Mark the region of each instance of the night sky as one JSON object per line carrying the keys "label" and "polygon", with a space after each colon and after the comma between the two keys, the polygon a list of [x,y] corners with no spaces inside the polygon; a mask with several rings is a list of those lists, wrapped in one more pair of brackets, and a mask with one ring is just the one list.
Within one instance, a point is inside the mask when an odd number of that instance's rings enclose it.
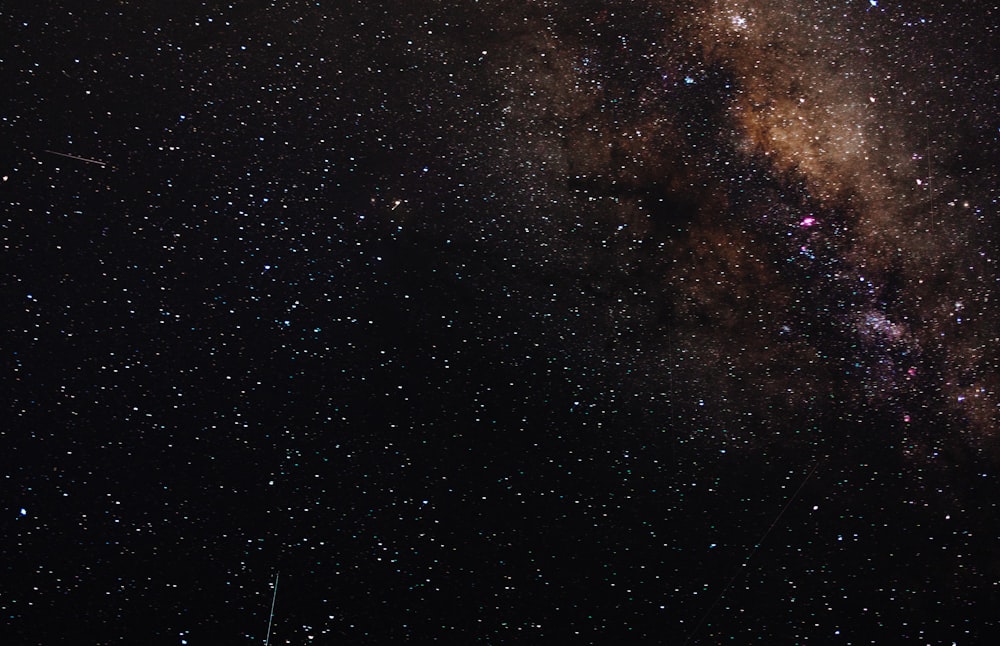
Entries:
{"label": "night sky", "polygon": [[596,1],[592,0],[39,2],[16,0],[0,7],[0,200],[3,504],[0,508],[0,644],[263,644],[276,600],[270,644],[612,644],[979,644],[1000,631],[1000,117],[999,8],[985,1],[795,0]]}

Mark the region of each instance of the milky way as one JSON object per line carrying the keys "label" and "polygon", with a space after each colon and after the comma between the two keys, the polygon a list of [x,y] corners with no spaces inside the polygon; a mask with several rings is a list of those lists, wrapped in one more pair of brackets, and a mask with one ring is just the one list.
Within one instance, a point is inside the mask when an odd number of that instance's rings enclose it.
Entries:
{"label": "milky way", "polygon": [[[866,340],[875,332],[884,347],[875,356],[887,390],[893,390],[900,371],[914,376],[920,347],[943,345],[939,378],[945,382],[944,393],[953,402],[967,400],[957,393],[954,371],[996,340],[991,330],[981,328],[967,335],[948,327],[974,321],[954,313],[969,298],[988,304],[993,287],[989,283],[953,292],[927,294],[920,286],[928,272],[956,272],[945,279],[952,286],[961,282],[962,270],[920,265],[960,264],[957,255],[971,255],[979,268],[989,265],[987,239],[973,249],[954,250],[954,239],[975,246],[967,232],[984,230],[983,210],[992,198],[979,187],[953,180],[934,166],[958,147],[979,145],[954,136],[954,124],[933,123],[931,103],[940,101],[928,87],[927,63],[899,57],[900,42],[921,40],[907,33],[936,20],[887,15],[898,8],[860,13],[838,7],[830,14],[810,5],[770,3],[765,7],[721,2],[713,7],[703,31],[707,56],[732,67],[744,90],[731,108],[746,137],[782,171],[798,173],[821,202],[836,202],[841,195],[851,203],[854,221],[850,223],[853,248],[843,254],[849,266],[845,279],[859,281],[871,295],[871,302],[860,303],[856,332]],[[982,419],[982,410],[997,408],[991,363],[977,366],[976,405],[958,406],[958,414],[972,418],[977,434],[991,434],[996,419]],[[915,411],[903,415],[908,421],[920,415]],[[901,358],[887,357],[894,347]]]}
{"label": "milky way", "polygon": [[[989,350],[997,336],[988,314],[996,283],[988,213],[994,199],[973,166],[957,176],[949,171],[964,147],[981,148],[985,124],[969,134],[944,117],[975,93],[962,50],[973,46],[974,32],[946,63],[944,51],[920,58],[912,50],[929,44],[944,20],[965,20],[866,4],[712,2],[683,12],[653,5],[640,9],[597,10],[576,16],[586,27],[528,15],[515,68],[502,68],[497,75],[509,74],[513,131],[519,139],[528,131],[531,146],[518,149],[550,187],[564,177],[577,196],[614,202],[608,208],[640,243],[659,238],[670,261],[659,298],[673,298],[680,311],[669,347],[684,346],[685,320],[699,328],[689,333],[739,339],[739,347],[726,348],[727,341],[696,342],[694,369],[709,371],[719,397],[746,400],[729,389],[751,388],[783,396],[795,415],[804,415],[819,392],[846,388],[887,415],[900,434],[944,424],[961,427],[977,450],[991,446],[997,406],[994,358]],[[642,14],[651,25],[646,31],[616,28],[628,12]],[[677,234],[652,230],[650,223],[677,217]],[[966,72],[936,87],[944,67]],[[967,118],[978,126],[987,115],[975,112]]]}

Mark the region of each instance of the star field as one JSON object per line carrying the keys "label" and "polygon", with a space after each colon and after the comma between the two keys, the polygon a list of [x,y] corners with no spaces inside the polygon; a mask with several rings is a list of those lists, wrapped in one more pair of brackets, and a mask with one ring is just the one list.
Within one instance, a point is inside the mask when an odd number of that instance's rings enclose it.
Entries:
{"label": "star field", "polygon": [[185,2],[156,6],[101,2],[66,8],[18,3],[1,9],[4,149],[0,162],[4,403],[0,639],[4,644],[265,643],[276,573],[281,575],[269,643],[986,643],[996,628],[1000,395],[997,161],[1000,157],[995,6],[971,1],[924,8],[884,0],[628,2],[496,0],[460,3]]}

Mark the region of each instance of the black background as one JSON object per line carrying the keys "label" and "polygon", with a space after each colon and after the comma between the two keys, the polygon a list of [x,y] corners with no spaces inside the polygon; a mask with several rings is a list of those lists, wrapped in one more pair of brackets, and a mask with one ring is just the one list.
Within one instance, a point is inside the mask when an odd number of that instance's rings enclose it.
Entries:
{"label": "black background", "polygon": [[[792,21],[834,49],[714,53],[700,25],[727,14],[723,3],[419,2],[402,3],[45,3],[16,2],[3,8],[3,317],[3,521],[0,633],[4,644],[263,642],[277,572],[281,574],[271,643],[753,643],[983,643],[992,634],[998,593],[996,295],[997,76],[993,9],[962,1],[928,12],[889,3],[800,3]],[[783,148],[755,142],[730,106],[765,91],[786,99],[781,66],[816,82],[812,96],[843,96],[818,69],[835,57],[849,91],[872,91],[879,137],[869,167],[833,145],[821,164],[783,162]],[[897,151],[916,161],[873,178],[870,170]],[[822,125],[850,120],[834,108],[802,114]],[[913,197],[913,167],[934,191]]]}

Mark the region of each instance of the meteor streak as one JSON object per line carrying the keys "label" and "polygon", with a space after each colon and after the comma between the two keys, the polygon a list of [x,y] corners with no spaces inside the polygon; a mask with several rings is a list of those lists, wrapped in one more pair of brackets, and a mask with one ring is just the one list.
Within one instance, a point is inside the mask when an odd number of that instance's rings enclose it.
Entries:
{"label": "meteor streak", "polygon": [[45,149],[44,152],[59,156],[77,160],[84,162],[89,163],[95,164],[103,167],[107,165],[107,162],[97,160],[60,152]]}

